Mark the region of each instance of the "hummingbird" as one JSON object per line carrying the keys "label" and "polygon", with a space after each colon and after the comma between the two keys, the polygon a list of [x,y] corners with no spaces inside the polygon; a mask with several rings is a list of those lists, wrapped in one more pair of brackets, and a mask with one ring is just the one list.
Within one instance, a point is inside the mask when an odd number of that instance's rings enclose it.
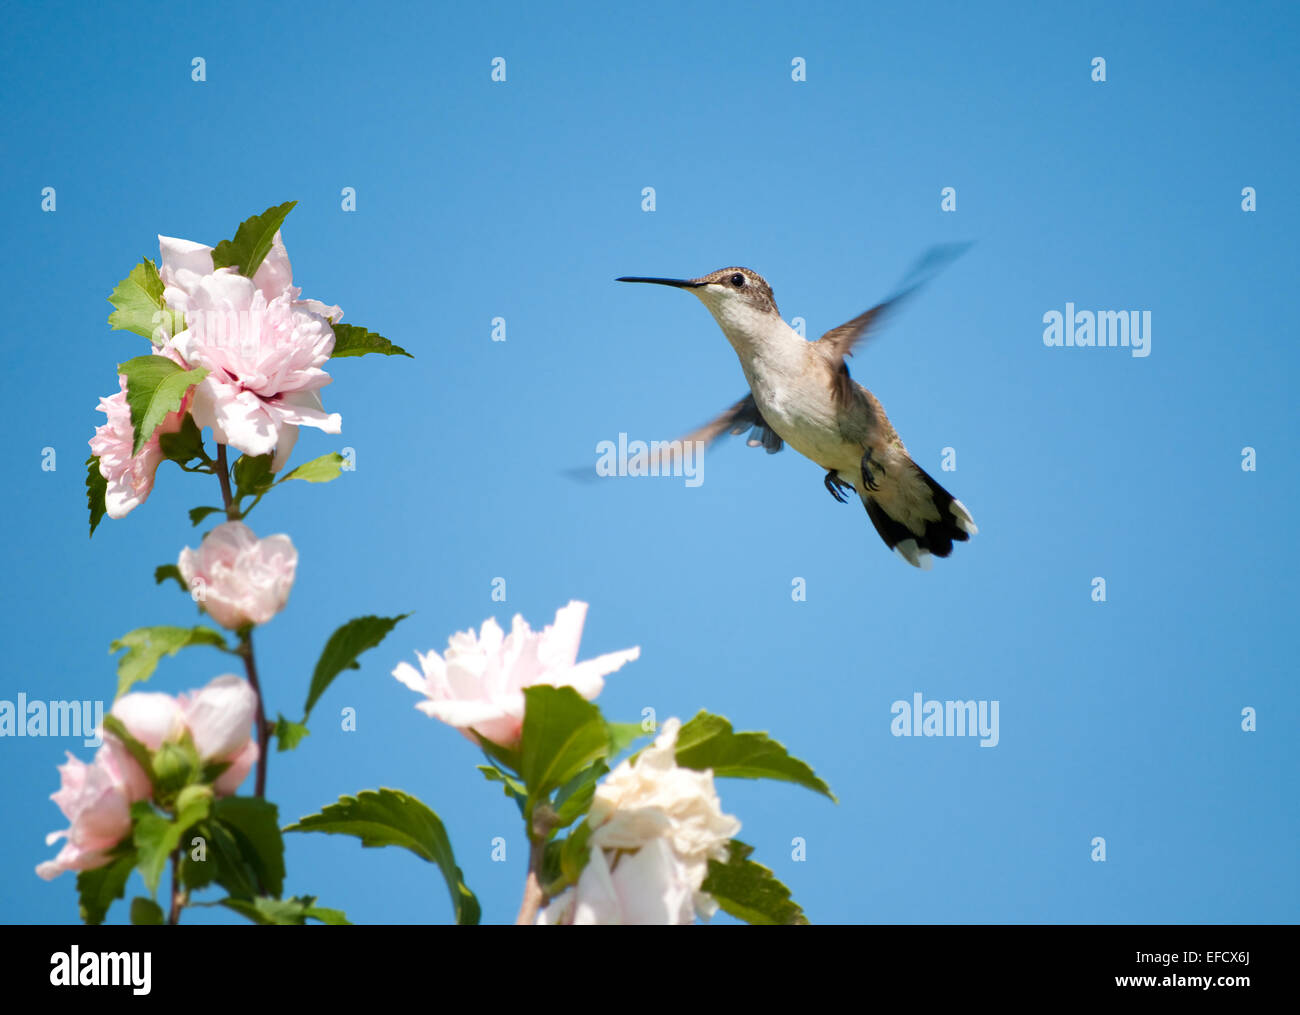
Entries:
{"label": "hummingbird", "polygon": [[911,565],[928,570],[932,556],[949,557],[954,543],[964,541],[979,531],[968,509],[913,461],[876,396],[850,377],[846,360],[897,306],[922,285],[929,275],[966,248],[962,246],[937,247],[922,258],[895,294],[810,343],[782,319],[767,281],[752,269],[731,266],[694,279],[624,276],[618,282],[657,284],[691,291],[707,307],[736,353],[749,387],[746,395],[717,417],[683,437],[677,448],[693,440],[706,447],[724,435],[749,432],[747,444],[776,454],[787,444],[825,470],[824,487],[841,504],[849,493],[856,493],[884,544]]}

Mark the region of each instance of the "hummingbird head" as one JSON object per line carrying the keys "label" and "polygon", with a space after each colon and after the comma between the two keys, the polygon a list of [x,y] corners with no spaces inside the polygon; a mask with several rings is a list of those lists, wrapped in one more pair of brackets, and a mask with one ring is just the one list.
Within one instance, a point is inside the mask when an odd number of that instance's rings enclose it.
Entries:
{"label": "hummingbird head", "polygon": [[695,279],[676,279],[652,277],[621,277],[616,281],[660,284],[690,290],[702,301],[725,331],[730,332],[732,328],[743,330],[748,321],[772,315],[780,317],[771,288],[759,274],[750,269],[742,267],[727,267]]}

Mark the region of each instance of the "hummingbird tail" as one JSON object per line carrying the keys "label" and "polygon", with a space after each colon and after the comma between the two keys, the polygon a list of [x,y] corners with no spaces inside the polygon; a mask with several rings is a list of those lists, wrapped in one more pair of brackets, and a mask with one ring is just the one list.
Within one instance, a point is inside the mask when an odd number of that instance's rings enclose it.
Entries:
{"label": "hummingbird tail", "polygon": [[979,531],[966,507],[909,458],[903,458],[902,475],[885,475],[875,491],[862,491],[862,499],[869,517],[885,544],[911,565],[924,569],[931,567],[933,555],[942,558],[951,555],[953,543],[967,540]]}

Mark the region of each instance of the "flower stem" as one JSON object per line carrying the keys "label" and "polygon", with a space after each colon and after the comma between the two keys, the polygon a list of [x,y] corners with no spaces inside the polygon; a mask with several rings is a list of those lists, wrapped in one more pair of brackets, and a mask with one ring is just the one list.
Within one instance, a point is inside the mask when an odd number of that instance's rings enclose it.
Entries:
{"label": "flower stem", "polygon": [[218,443],[217,448],[216,471],[220,484],[225,512],[228,520],[237,520],[239,516],[234,506],[234,501],[231,489],[230,482],[226,448],[224,444]]}
{"label": "flower stem", "polygon": [[246,672],[249,682],[255,693],[257,702],[256,723],[259,751],[255,789],[256,796],[260,798],[265,796],[265,792],[270,745],[270,734],[273,727],[266,719],[262,694],[259,683],[252,642],[251,628],[243,632],[238,650],[244,661]]}
{"label": "flower stem", "polygon": [[523,898],[515,925],[535,925],[539,910],[546,902],[546,895],[540,881],[546,845],[555,822],[554,814],[549,806],[544,803],[533,811],[528,822],[530,849],[529,866]]}
{"label": "flower stem", "polygon": [[[271,727],[266,720],[263,698],[259,683],[250,628],[241,632],[237,652],[243,659],[248,680],[255,694],[257,703],[256,725],[259,754],[255,787],[256,796],[260,798],[265,796]],[[235,506],[231,490],[226,445],[217,443],[216,471],[221,489],[224,507],[228,520],[237,520],[240,516]]]}
{"label": "flower stem", "polygon": [[168,924],[175,925],[179,923],[181,911],[186,902],[185,893],[179,881],[179,870],[180,848],[171,854],[171,872],[172,894]]}
{"label": "flower stem", "polygon": [[536,923],[538,913],[544,900],[544,894],[540,881],[540,872],[545,845],[545,839],[532,838],[531,843],[529,868],[522,902],[516,921],[516,925],[532,925]]}

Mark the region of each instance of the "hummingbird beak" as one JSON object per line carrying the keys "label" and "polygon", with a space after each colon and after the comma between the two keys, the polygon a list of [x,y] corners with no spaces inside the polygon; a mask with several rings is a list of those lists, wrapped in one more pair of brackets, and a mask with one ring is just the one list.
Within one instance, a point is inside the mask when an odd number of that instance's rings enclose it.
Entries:
{"label": "hummingbird beak", "polygon": [[666,278],[625,276],[617,278],[616,281],[624,282],[657,284],[680,288],[702,288],[706,283],[695,280],[687,280]]}

